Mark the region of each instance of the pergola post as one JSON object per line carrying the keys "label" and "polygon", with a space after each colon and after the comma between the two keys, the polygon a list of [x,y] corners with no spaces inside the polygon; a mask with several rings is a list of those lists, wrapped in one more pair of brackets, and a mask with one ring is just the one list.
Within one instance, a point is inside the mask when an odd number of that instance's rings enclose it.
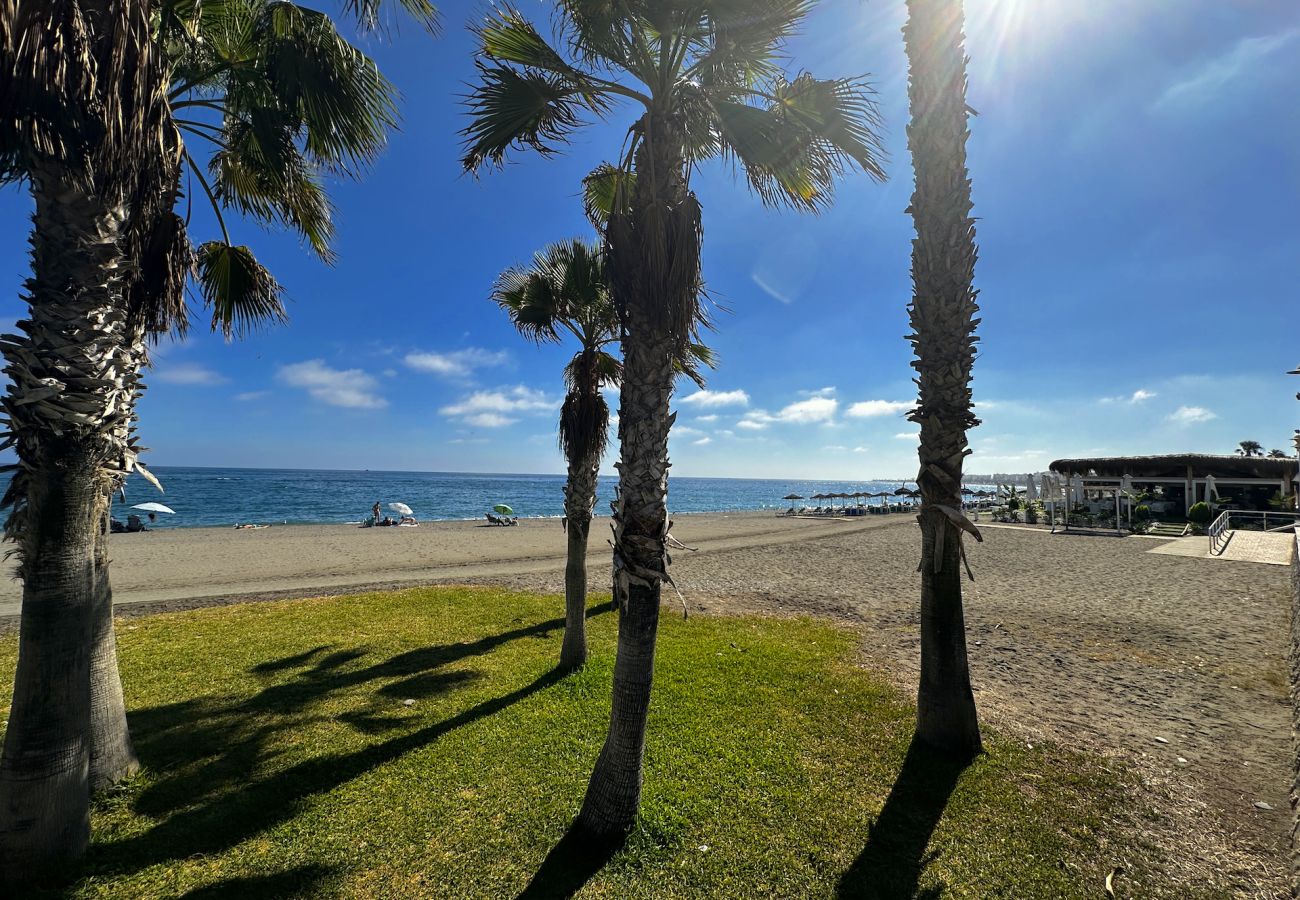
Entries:
{"label": "pergola post", "polygon": [[1189,513],[1191,508],[1195,501],[1195,485],[1192,466],[1188,465],[1186,469],[1185,509],[1185,515]]}

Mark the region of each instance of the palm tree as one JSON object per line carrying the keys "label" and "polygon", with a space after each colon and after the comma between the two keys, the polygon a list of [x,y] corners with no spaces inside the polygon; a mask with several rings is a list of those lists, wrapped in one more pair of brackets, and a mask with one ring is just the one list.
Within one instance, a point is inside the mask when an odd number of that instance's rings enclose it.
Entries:
{"label": "palm tree", "polygon": [[1275,448],[1269,451],[1268,458],[1281,459],[1289,458],[1289,454],[1284,450]]}
{"label": "palm tree", "polygon": [[[298,230],[320,254],[329,246],[329,207],[320,182],[323,171],[350,174],[377,151],[393,118],[393,90],[366,58],[337,36],[328,18],[281,0],[3,0],[0,14],[0,181],[27,181],[33,198],[32,274],[26,285],[30,316],[0,340],[11,383],[2,408],[18,462],[3,504],[11,509],[5,535],[18,544],[24,590],[18,671],[0,768],[0,879],[28,878],[84,851],[89,836],[88,792],[135,769],[116,665],[106,538],[109,498],[132,470],[143,473],[133,424],[149,338],[186,327],[185,284],[193,274],[215,326],[230,335],[258,322],[283,318],[279,287],[247,248],[231,243],[222,208]],[[223,239],[192,248],[184,219],[177,212],[186,168],[216,212]],[[352,0],[344,5],[365,23],[377,23],[378,0]],[[427,0],[402,0],[407,8],[433,23]],[[185,142],[201,137],[215,152],[198,154]]]}
{"label": "palm tree", "polygon": [[579,350],[564,368],[566,391],[559,422],[559,440],[569,468],[565,491],[565,523],[567,535],[567,559],[565,573],[566,619],[560,658],[560,669],[571,670],[584,666],[587,658],[586,623],[586,554],[590,524],[595,503],[599,467],[607,441],[609,410],[601,388],[618,384],[622,363],[607,349],[618,341],[618,320],[606,284],[600,247],[578,240],[551,245],[537,254],[531,266],[511,268],[498,277],[491,295],[522,335],[538,343],[560,342],[565,332],[577,339]]}
{"label": "palm tree", "polygon": [[908,0],[904,38],[909,67],[908,91],[911,119],[907,132],[916,180],[910,209],[916,229],[912,260],[914,294],[909,310],[919,389],[918,405],[909,417],[920,425],[918,484],[922,495],[921,616],[921,661],[916,739],[955,756],[971,756],[981,751],[981,738],[969,674],[962,602],[963,530],[980,539],[979,531],[961,513],[962,466],[967,450],[967,430],[979,423],[974,415],[970,382],[975,350],[978,305],[972,283],[977,253],[966,155],[967,119],[963,8],[960,0]]}
{"label": "palm tree", "polygon": [[[623,363],[606,349],[620,340],[618,318],[610,296],[600,246],[579,240],[550,245],[535,256],[532,266],[511,268],[498,277],[491,295],[523,336],[537,343],[560,342],[565,331],[577,339],[580,348],[563,371],[566,390],[559,423],[559,443],[568,463],[564,521],[568,540],[565,575],[566,619],[559,667],[567,672],[582,667],[587,660],[586,621],[586,552],[601,460],[607,443],[609,411],[601,389],[619,384]],[[705,386],[699,367],[714,365],[711,350],[693,340],[677,369],[701,387]]]}
{"label": "palm tree", "polygon": [[1237,454],[1244,457],[1263,456],[1263,448],[1261,443],[1251,440],[1240,441],[1238,447]]}
{"label": "palm tree", "polygon": [[624,364],[620,412],[620,480],[614,515],[614,598],[619,610],[619,632],[609,733],[591,776],[578,827],[605,836],[629,829],[639,807],[646,720],[650,700],[661,587],[669,579],[666,547],[669,411],[675,368],[698,322],[700,299],[701,210],[689,182],[696,165],[718,156],[736,163],[762,201],[814,212],[830,202],[835,179],[852,164],[882,179],[875,104],[860,80],[786,76],[781,66],[784,44],[814,5],[814,0],[559,0],[554,47],[519,13],[508,9],[491,13],[479,27],[479,80],[469,96],[464,167],[470,171],[502,162],[510,149],[528,147],[547,155],[581,126],[584,115],[607,116],[621,102],[636,108],[617,163],[605,166],[586,181],[588,199],[600,196],[611,212],[603,231],[611,289],[623,336]]}

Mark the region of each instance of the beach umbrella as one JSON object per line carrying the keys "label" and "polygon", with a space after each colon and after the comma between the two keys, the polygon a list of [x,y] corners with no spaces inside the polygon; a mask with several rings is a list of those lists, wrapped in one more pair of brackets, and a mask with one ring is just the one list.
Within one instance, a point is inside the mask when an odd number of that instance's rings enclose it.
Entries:
{"label": "beach umbrella", "polygon": [[147,502],[132,506],[131,508],[148,512],[158,513],[175,514],[174,510],[160,503],[152,502]]}
{"label": "beach umbrella", "polygon": [[904,486],[900,486],[900,487],[893,491],[893,496],[911,496],[911,491]]}
{"label": "beach umbrella", "polygon": [[1026,478],[1026,499],[1032,501],[1039,499],[1035,489],[1034,480],[1032,475],[1028,475]]}
{"label": "beach umbrella", "polygon": [[793,494],[789,494],[781,499],[791,501],[791,509],[795,508],[794,507],[793,501],[805,499],[801,495]]}
{"label": "beach umbrella", "polygon": [[389,509],[404,516],[409,516],[413,515],[413,511],[411,507],[404,503],[400,502],[393,502],[388,504]]}
{"label": "beach umbrella", "polygon": [[513,509],[508,505],[504,504],[496,504],[493,508],[494,511],[502,515],[513,515],[514,513]]}
{"label": "beach umbrella", "polygon": [[1207,498],[1217,500],[1218,498],[1218,494],[1216,480],[1213,475],[1207,475],[1206,482],[1206,490]]}
{"label": "beach umbrella", "polygon": [[975,495],[975,491],[966,487],[962,487],[960,493],[963,495],[971,496]]}

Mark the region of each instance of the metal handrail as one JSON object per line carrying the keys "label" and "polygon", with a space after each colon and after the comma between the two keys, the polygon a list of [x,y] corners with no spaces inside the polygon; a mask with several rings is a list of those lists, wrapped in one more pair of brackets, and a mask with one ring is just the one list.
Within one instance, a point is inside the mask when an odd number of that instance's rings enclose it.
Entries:
{"label": "metal handrail", "polygon": [[1210,554],[1216,556],[1221,554],[1228,544],[1226,536],[1231,516],[1231,510],[1224,510],[1210,525],[1207,530],[1210,544]]}
{"label": "metal handrail", "polygon": [[[1228,543],[1231,520],[1235,518],[1240,519],[1253,519],[1261,521],[1264,531],[1280,531],[1300,526],[1300,511],[1223,510],[1206,531],[1209,538],[1211,555],[1221,555]],[[1280,527],[1269,529],[1270,518],[1285,522]]]}

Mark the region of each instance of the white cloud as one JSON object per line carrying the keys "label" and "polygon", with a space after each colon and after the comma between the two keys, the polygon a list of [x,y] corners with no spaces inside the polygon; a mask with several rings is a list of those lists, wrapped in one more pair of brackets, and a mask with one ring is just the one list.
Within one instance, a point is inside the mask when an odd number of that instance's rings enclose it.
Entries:
{"label": "white cloud", "polygon": [[672,435],[683,437],[688,437],[704,435],[705,431],[687,426],[674,426],[672,430]]}
{"label": "white cloud", "polygon": [[1141,403],[1158,396],[1156,392],[1144,389],[1138,389],[1130,395],[1126,396],[1104,397],[1099,401],[1104,404],[1125,403],[1133,405]]}
{"label": "white cloud", "polygon": [[810,397],[830,397],[836,395],[837,389],[833,386],[829,386],[818,389],[812,390],[803,390],[799,391],[799,395]]}
{"label": "white cloud", "polygon": [[278,380],[290,386],[305,389],[311,397],[329,405],[350,408],[376,409],[386,407],[388,401],[376,393],[377,382],[374,377],[359,369],[338,370],[327,366],[320,358],[280,367],[277,376]]}
{"label": "white cloud", "polygon": [[846,411],[847,416],[857,418],[867,418],[896,415],[910,409],[914,406],[914,402],[906,401],[869,400],[853,403]]}
{"label": "white cloud", "polygon": [[1201,110],[1215,99],[1216,95],[1231,87],[1235,82],[1251,76],[1255,70],[1268,72],[1267,59],[1300,37],[1300,27],[1294,27],[1281,33],[1240,39],[1225,53],[1205,63],[1194,73],[1170,86],[1154,103],[1157,108],[1175,107]]}
{"label": "white cloud", "polygon": [[864,445],[860,446],[854,447],[852,452],[862,454],[869,452],[869,447]]}
{"label": "white cloud", "polygon": [[236,394],[234,399],[241,402],[249,402],[258,400],[266,397],[270,395],[270,391],[261,390],[256,391],[249,391]]}
{"label": "white cloud", "polygon": [[693,444],[698,446],[707,445],[711,443],[713,438],[706,436],[693,442]]}
{"label": "white cloud", "polygon": [[677,401],[678,405],[696,406],[702,408],[718,408],[732,406],[748,406],[750,398],[744,390],[739,390],[720,392],[703,389],[681,398]]}
{"label": "white cloud", "polygon": [[786,405],[775,414],[759,409],[748,412],[737,423],[737,427],[753,430],[761,430],[774,423],[812,424],[816,423],[831,424],[838,407],[838,401],[834,398],[822,396],[816,396]]}
{"label": "white cloud", "polygon": [[513,414],[532,413],[555,410],[558,402],[550,399],[541,391],[519,385],[512,388],[502,388],[490,391],[476,391],[457,403],[442,407],[439,411],[442,415],[461,419],[467,424],[478,427],[491,428],[504,427],[517,421]]}
{"label": "white cloud", "polygon": [[1168,417],[1173,423],[1184,425],[1205,422],[1217,418],[1217,414],[1205,408],[1196,406],[1182,406]]}
{"label": "white cloud", "polygon": [[164,383],[194,386],[212,386],[227,383],[229,379],[217,372],[202,365],[191,363],[174,363],[156,371],[153,377],[158,381]]}
{"label": "white cloud", "polygon": [[405,364],[414,370],[452,378],[465,378],[470,376],[474,369],[500,365],[508,361],[508,354],[503,351],[490,351],[480,348],[471,347],[447,353],[427,352],[408,353],[404,358]]}
{"label": "white cloud", "polygon": [[785,407],[775,417],[782,422],[805,423],[826,422],[832,419],[838,407],[838,401],[832,398],[819,396],[793,403]]}
{"label": "white cloud", "polygon": [[824,452],[846,452],[848,448],[841,445],[828,445],[821,448]]}
{"label": "white cloud", "polygon": [[918,441],[920,436],[919,430],[914,432],[902,432],[894,434],[894,438],[900,440],[907,440]]}
{"label": "white cloud", "polygon": [[717,421],[719,417],[716,413],[704,416],[700,416],[695,419],[696,422],[705,423],[713,423]]}

